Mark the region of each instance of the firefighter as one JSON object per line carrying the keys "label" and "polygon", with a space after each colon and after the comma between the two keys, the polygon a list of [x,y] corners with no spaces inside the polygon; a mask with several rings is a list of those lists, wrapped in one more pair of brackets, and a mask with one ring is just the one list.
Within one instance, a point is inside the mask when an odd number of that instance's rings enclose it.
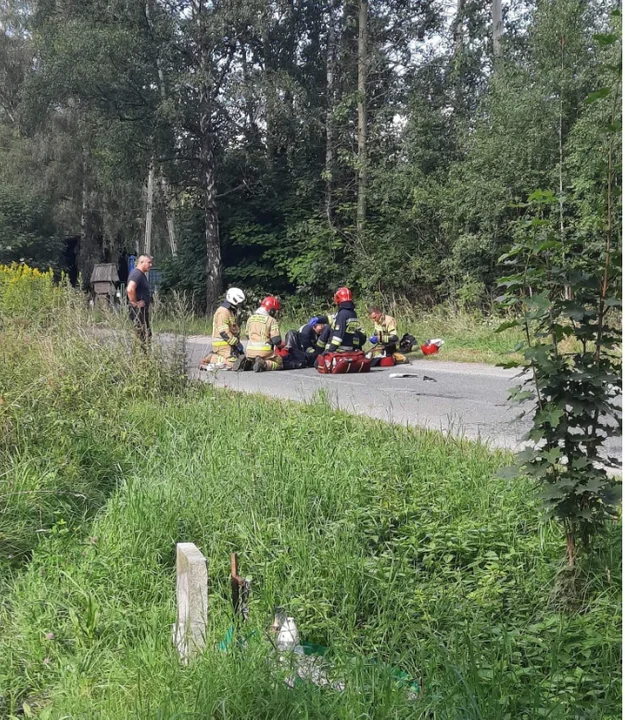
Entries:
{"label": "firefighter", "polygon": [[373,356],[382,354],[387,355],[392,355],[397,352],[397,348],[399,341],[399,337],[397,329],[397,324],[394,318],[389,315],[385,315],[377,306],[372,306],[368,308],[369,317],[374,323],[374,334],[369,340],[374,346],[371,351]]}
{"label": "firefighter", "polygon": [[304,354],[306,358],[307,366],[312,367],[315,363],[317,356],[325,350],[326,345],[329,341],[331,333],[331,327],[327,316],[315,316],[309,320],[309,322],[300,327],[298,331],[288,331],[285,337],[285,347],[291,351],[296,350]]}
{"label": "firefighter", "polygon": [[240,288],[230,288],[226,293],[224,302],[220,305],[213,317],[212,350],[200,363],[200,369],[210,369],[209,365],[222,367],[225,363],[226,369],[231,370],[237,358],[244,355],[244,349],[240,341],[240,329],[236,321],[237,310],[245,300],[245,293]]}
{"label": "firefighter", "polygon": [[247,321],[246,332],[248,339],[245,360],[241,359],[235,362],[234,370],[249,369],[253,362],[252,369],[256,372],[272,371],[282,369],[283,363],[282,357],[276,353],[276,348],[280,347],[282,341],[280,333],[280,329],[275,317],[281,306],[277,297],[267,296],[256,311]]}
{"label": "firefighter", "polygon": [[352,292],[348,287],[340,287],[334,295],[334,302],[338,307],[329,341],[325,348],[325,352],[351,352],[361,350],[367,338],[362,331],[355,311]]}

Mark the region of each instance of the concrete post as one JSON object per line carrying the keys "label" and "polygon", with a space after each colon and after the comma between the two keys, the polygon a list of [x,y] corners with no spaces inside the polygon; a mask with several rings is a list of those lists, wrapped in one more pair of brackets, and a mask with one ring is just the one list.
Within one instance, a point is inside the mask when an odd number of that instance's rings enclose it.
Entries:
{"label": "concrete post", "polygon": [[173,640],[179,652],[182,661],[186,664],[195,656],[203,651],[206,641],[206,630],[208,614],[208,583],[206,559],[193,543],[178,543],[176,555],[177,580],[176,584],[177,606],[177,621],[173,626]]}

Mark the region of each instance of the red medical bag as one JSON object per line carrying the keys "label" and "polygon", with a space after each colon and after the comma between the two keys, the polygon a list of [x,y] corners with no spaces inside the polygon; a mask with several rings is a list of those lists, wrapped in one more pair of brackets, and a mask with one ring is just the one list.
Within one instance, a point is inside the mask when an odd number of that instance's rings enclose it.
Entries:
{"label": "red medical bag", "polygon": [[318,356],[316,368],[319,373],[324,374],[363,373],[370,371],[371,361],[367,359],[362,351],[330,353]]}

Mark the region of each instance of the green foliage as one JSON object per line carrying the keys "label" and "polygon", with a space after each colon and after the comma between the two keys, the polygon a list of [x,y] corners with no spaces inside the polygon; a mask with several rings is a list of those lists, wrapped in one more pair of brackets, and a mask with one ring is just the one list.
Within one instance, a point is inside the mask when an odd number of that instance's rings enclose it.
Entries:
{"label": "green foliage", "polygon": [[165,297],[172,290],[183,293],[190,299],[193,309],[200,311],[205,310],[206,286],[205,264],[206,260],[205,244],[203,238],[203,225],[200,209],[190,202],[185,202],[178,208],[177,217],[177,225],[180,235],[180,239],[177,256],[165,259],[159,266],[161,273],[161,290]]}
{"label": "green foliage", "polygon": [[[356,232],[357,106],[356,5],[338,2],[331,9],[317,3],[213,5],[194,23],[194,4],[185,1],[178,15],[160,0],[140,4],[44,0],[31,13],[10,3],[2,12],[0,50],[8,68],[0,80],[0,179],[12,199],[6,227],[15,248],[19,237],[32,248],[31,261],[61,263],[59,246],[47,238],[80,237],[78,263],[85,279],[97,260],[142,246],[148,166],[153,161],[156,169],[152,248],[168,288],[186,293],[202,311],[207,303],[207,216],[205,185],[215,186],[224,282],[287,295],[329,296],[336,283],[348,282],[363,294],[381,293],[429,305],[449,300],[471,309],[488,307],[498,276],[497,259],[510,243],[509,223],[520,215],[517,205],[537,187],[557,190],[570,241],[577,235],[582,246],[601,237],[595,223],[602,203],[601,103],[585,104],[608,93],[605,55],[613,54],[615,30],[599,0],[531,0],[506,17],[502,57],[493,65],[488,2],[462,3],[453,24],[462,37],[452,41],[439,3],[392,0],[370,4],[370,43],[367,86],[368,140],[368,216],[364,231]],[[173,217],[179,257],[172,258],[165,222]]]}
{"label": "green foliage", "polygon": [[[563,201],[560,197],[559,232],[554,210],[557,200],[552,192],[534,192],[529,199],[527,217],[517,223],[517,243],[501,259],[514,272],[499,281],[505,289],[503,307],[519,311],[519,319],[505,325],[522,327],[526,336],[522,346],[525,370],[532,371],[527,390],[517,389],[516,399],[532,399],[534,406],[533,427],[528,437],[534,444],[520,455],[522,467],[541,482],[547,509],[564,523],[570,565],[574,562],[576,541],[580,536],[586,545],[607,518],[615,514],[616,482],[605,470],[616,462],[601,453],[603,440],[620,432],[621,409],[617,401],[622,383],[620,358],[621,258],[619,223],[621,208],[620,177],[620,45],[617,35],[598,35],[604,77],[610,85],[588,95],[586,117],[579,123],[580,133],[572,137],[576,147],[570,158],[580,166],[572,204],[578,217],[572,233],[565,230]],[[589,134],[600,149],[582,159],[580,151]],[[588,202],[590,186],[596,193],[594,202]]]}
{"label": "green foliage", "polygon": [[7,264],[24,260],[29,266],[44,269],[58,264],[61,245],[57,236],[51,215],[50,205],[41,202],[41,198],[32,192],[28,192],[21,188],[6,186],[0,189],[0,264]]}
{"label": "green foliage", "polygon": [[288,251],[282,253],[283,259],[277,263],[277,267],[286,266],[287,278],[299,291],[309,295],[313,294],[328,295],[333,291],[342,278],[342,271],[340,267],[339,258],[343,256],[342,249],[343,243],[335,230],[329,226],[326,220],[314,218],[309,220],[305,220],[289,228],[287,232],[287,243]]}
{"label": "green foliage", "polygon": [[19,318],[21,322],[36,327],[48,324],[67,298],[64,285],[55,283],[52,271],[42,272],[27,265],[14,263],[10,266],[0,265],[0,316],[3,324],[10,324],[12,319]]}
{"label": "green foliage", "polygon": [[[581,538],[587,547],[591,537],[616,511],[616,481],[604,467],[617,466],[618,462],[602,456],[601,447],[605,438],[620,434],[621,409],[617,401],[621,386],[619,347],[621,340],[619,322],[612,312],[620,306],[620,266],[611,262],[610,225],[605,228],[608,240],[601,253],[592,253],[588,248],[583,256],[569,261],[570,250],[559,235],[554,233],[551,212],[557,201],[553,193],[536,191],[529,199],[527,217],[518,222],[516,244],[500,259],[513,272],[499,281],[505,289],[502,306],[518,313],[519,318],[504,326],[516,325],[524,330],[525,338],[521,348],[524,359],[523,368],[532,375],[511,396],[518,401],[532,400],[533,426],[527,437],[533,443],[519,455],[521,467],[540,482],[546,509],[565,524],[570,565],[574,560],[576,539]],[[573,343],[573,351],[566,351],[565,342]]]}

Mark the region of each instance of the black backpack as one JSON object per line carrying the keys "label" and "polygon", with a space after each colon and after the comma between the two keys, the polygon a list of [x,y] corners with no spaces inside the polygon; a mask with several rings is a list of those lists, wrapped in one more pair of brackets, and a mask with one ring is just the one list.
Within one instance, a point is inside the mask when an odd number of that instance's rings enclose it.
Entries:
{"label": "black backpack", "polygon": [[404,353],[408,353],[412,351],[413,346],[417,344],[417,341],[415,337],[407,333],[402,336],[402,337],[399,343],[399,350]]}

